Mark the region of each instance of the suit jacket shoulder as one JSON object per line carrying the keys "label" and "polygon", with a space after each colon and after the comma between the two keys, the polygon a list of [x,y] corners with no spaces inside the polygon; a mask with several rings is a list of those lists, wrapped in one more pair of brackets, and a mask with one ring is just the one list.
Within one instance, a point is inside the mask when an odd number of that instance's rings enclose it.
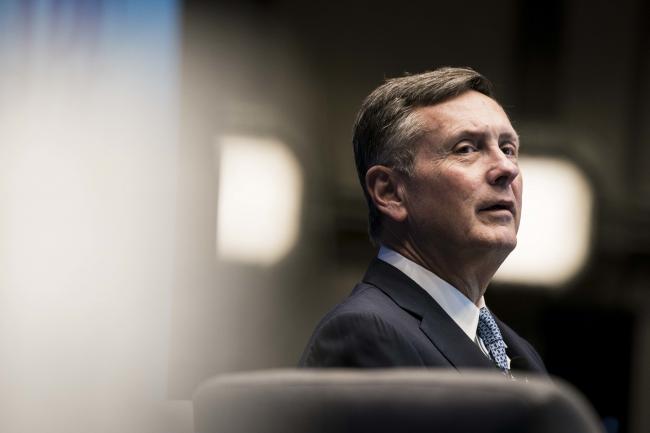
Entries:
{"label": "suit jacket shoulder", "polygon": [[[468,368],[496,368],[493,362],[487,358],[436,302],[422,288],[400,271],[385,262],[375,259],[371,264],[362,282],[355,287],[350,296],[328,313],[317,326],[298,365],[309,367],[404,367],[408,366]],[[526,359],[531,368],[538,371],[541,361],[532,347],[508,327],[503,336],[516,355]]]}
{"label": "suit jacket shoulder", "polygon": [[360,283],[354,289],[350,296],[326,315],[317,326],[298,365],[309,367],[368,367],[425,366],[426,364],[419,349],[421,345],[426,343],[422,338],[418,329],[419,320],[400,308],[378,288],[365,283]]}

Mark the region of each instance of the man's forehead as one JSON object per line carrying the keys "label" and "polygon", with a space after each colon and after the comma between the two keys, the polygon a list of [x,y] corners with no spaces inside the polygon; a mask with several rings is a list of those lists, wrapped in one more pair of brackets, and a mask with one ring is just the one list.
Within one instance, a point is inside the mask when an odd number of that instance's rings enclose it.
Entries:
{"label": "man's forehead", "polygon": [[422,126],[429,132],[443,131],[449,133],[465,130],[479,132],[484,129],[497,129],[500,134],[507,133],[516,137],[516,133],[507,115],[501,106],[491,98],[476,91],[470,91],[440,103],[417,108],[415,112],[424,124]]}

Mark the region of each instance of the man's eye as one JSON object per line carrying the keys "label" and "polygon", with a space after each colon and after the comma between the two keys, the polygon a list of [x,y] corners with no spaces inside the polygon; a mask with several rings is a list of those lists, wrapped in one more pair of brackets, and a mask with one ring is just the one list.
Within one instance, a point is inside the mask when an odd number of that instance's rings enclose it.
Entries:
{"label": "man's eye", "polygon": [[456,147],[456,153],[462,154],[466,154],[471,153],[477,150],[476,147],[470,144],[464,144]]}
{"label": "man's eye", "polygon": [[511,145],[507,145],[501,147],[503,153],[509,156],[515,156],[517,155],[517,151],[515,147]]}

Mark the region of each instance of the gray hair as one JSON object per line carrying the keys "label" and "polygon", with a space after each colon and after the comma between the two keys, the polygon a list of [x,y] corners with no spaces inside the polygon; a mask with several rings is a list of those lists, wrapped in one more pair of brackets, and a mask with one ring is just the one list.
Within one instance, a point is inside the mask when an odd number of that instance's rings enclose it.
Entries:
{"label": "gray hair", "polygon": [[412,175],[413,166],[416,149],[414,145],[426,132],[419,118],[415,113],[415,109],[440,103],[470,90],[475,90],[494,99],[492,85],[489,80],[469,67],[443,67],[432,71],[390,79],[373,91],[364,101],[356,118],[353,131],[353,141],[356,169],[368,204],[369,214],[369,234],[372,241],[377,243],[381,230],[381,215],[368,193],[365,180],[368,169],[376,165],[388,166],[408,176]]}

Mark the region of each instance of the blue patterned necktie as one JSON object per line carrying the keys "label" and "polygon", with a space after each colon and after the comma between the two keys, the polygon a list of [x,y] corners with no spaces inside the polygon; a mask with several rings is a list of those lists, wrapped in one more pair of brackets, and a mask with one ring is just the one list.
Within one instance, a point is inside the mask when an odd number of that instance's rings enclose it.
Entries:
{"label": "blue patterned necktie", "polygon": [[479,313],[479,322],[477,330],[478,336],[480,337],[496,365],[506,373],[508,370],[508,365],[506,351],[506,346],[494,318],[486,307],[481,307]]}

